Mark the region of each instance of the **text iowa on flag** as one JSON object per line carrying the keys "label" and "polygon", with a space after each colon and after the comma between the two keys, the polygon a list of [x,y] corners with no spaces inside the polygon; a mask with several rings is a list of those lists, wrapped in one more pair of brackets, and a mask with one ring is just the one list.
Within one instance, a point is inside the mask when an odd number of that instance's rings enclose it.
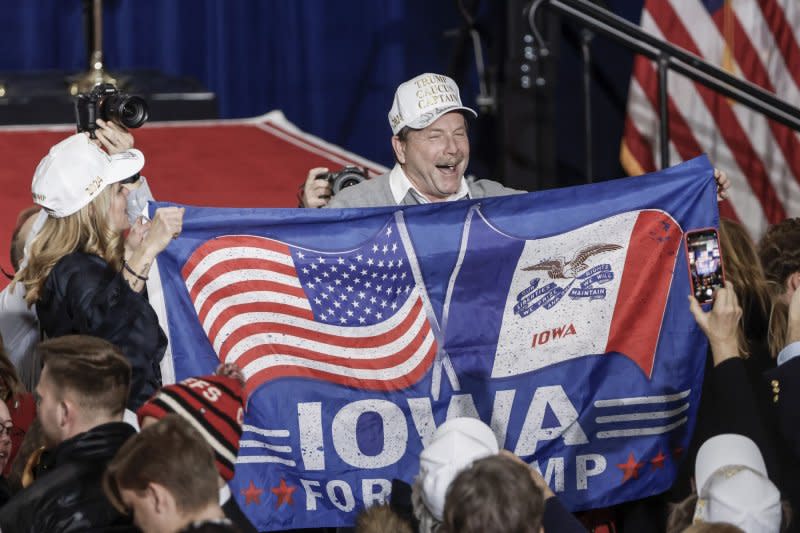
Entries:
{"label": "text iowa on flag", "polygon": [[[510,235],[496,228],[476,209],[467,226],[466,252],[456,269],[445,348],[453,357],[457,370],[500,378],[519,375],[583,356],[616,352],[630,358],[648,378],[651,374],[665,308],[682,236],[681,228],[671,216],[661,211],[647,210],[622,213],[564,233],[532,240]],[[485,356],[485,347],[494,345],[492,338],[476,338],[476,332],[492,332],[491,322],[500,322],[494,358]],[[458,361],[454,354],[467,355],[466,361]],[[492,280],[492,284],[480,283],[481,279]],[[479,298],[475,289],[482,288]]]}
{"label": "text iowa on flag", "polygon": [[417,286],[412,271],[413,253],[406,252],[394,219],[371,239],[355,249],[332,252],[324,252],[292,246],[281,241],[254,236],[234,235],[211,239],[196,249],[182,269],[182,275],[200,322],[221,362],[236,363],[247,377],[247,390],[252,391],[262,383],[282,377],[310,377],[359,388],[378,390],[403,389],[418,381],[429,368],[436,352],[436,343],[425,311],[422,288]]}
{"label": "text iowa on flag", "polygon": [[[244,364],[250,393],[231,492],[259,530],[352,525],[359,510],[390,497],[393,478],[411,482],[419,469],[418,455],[438,425],[455,416],[475,416],[490,424],[502,444],[539,470],[569,510],[603,507],[663,492],[671,485],[694,426],[707,345],[688,308],[689,281],[679,231],[718,225],[712,166],[703,157],[654,175],[518,196],[404,209],[302,210],[186,208],[183,233],[158,257],[172,360],[178,380],[214,371],[219,358]],[[585,334],[593,342],[562,351],[567,359],[539,355],[563,342],[574,343]],[[645,308],[664,315],[651,332],[627,321],[633,315],[647,322]],[[518,360],[503,365],[506,338],[519,343]],[[394,283],[369,286],[362,296],[354,288],[368,277]],[[377,317],[374,307],[393,308],[397,311]],[[513,334],[514,323],[528,325],[518,337]],[[361,280],[348,286],[354,268]],[[665,309],[659,294],[669,288]],[[355,293],[359,305],[344,306]],[[419,349],[402,350],[417,339]],[[336,293],[340,306],[326,303]],[[656,356],[647,347],[656,342]]]}

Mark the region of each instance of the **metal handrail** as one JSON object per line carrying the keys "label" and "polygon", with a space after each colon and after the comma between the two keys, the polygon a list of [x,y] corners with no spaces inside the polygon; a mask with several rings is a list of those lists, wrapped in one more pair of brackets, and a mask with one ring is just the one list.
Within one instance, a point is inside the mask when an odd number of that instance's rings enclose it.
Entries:
{"label": "metal handrail", "polygon": [[796,131],[800,131],[800,109],[780,99],[775,95],[752,83],[734,76],[677,46],[653,36],[627,20],[586,0],[533,0],[528,11],[528,23],[543,55],[548,55],[547,45],[535,23],[536,12],[543,4],[576,20],[586,27],[617,40],[629,48],[656,61],[659,68],[659,82],[660,146],[662,167],[668,166],[668,131],[666,80],[667,71],[672,70],[706,86]]}

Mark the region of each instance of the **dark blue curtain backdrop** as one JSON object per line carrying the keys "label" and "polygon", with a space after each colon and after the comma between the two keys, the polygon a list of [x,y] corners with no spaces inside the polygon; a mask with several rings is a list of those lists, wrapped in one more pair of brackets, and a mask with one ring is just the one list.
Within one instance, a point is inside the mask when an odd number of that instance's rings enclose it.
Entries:
{"label": "dark blue curtain backdrop", "polygon": [[[392,163],[387,115],[396,84],[424,71],[446,72],[454,51],[454,39],[445,37],[444,32],[464,25],[454,0],[104,0],[104,51],[108,69],[154,68],[171,75],[193,77],[218,95],[220,116],[227,118],[254,116],[279,108],[298,127],[385,164]],[[86,68],[86,53],[81,0],[2,0],[0,11],[0,70],[6,75],[14,71],[58,70],[78,72]],[[602,89],[598,112],[610,114],[594,119],[600,129],[611,128],[597,133],[598,150],[611,151],[611,165],[616,157],[621,129],[620,101],[624,106],[631,60],[602,56],[595,59],[603,65],[623,64],[622,73],[612,72],[610,86]],[[560,124],[558,136],[568,139],[582,138],[581,120],[568,114],[581,109],[579,83],[559,83],[560,110],[570,119]],[[494,38],[495,60],[500,59],[506,46],[502,26],[507,8],[504,1],[480,1],[479,20]],[[624,1],[609,1],[610,7],[637,21],[642,0]],[[462,81],[462,96],[472,106],[477,90],[473,63],[469,63],[470,81]],[[579,62],[565,67],[575,79],[580,76]],[[481,172],[481,162],[475,160],[472,171]],[[600,106],[610,97],[616,107]]]}

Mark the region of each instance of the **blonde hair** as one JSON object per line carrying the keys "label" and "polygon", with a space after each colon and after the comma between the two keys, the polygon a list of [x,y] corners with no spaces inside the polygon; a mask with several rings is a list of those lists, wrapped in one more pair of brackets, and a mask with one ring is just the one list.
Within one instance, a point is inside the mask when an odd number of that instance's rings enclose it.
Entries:
{"label": "blonde hair", "polygon": [[112,268],[119,270],[122,266],[124,244],[121,232],[112,228],[109,219],[109,212],[116,183],[105,187],[93,201],[75,213],[61,218],[48,217],[39,233],[35,236],[30,245],[30,255],[27,265],[15,275],[12,285],[18,282],[22,283],[26,290],[25,299],[29,307],[41,297],[41,290],[52,269],[61,258],[73,252],[82,252],[97,255],[106,261]]}
{"label": "blonde hair", "polygon": [[788,315],[788,306],[784,299],[787,292],[786,280],[794,273],[800,271],[800,218],[788,218],[769,227],[758,245],[758,254],[768,282],[772,298],[772,308],[769,320],[769,346],[771,355],[774,359],[786,343]]}
{"label": "blonde hair", "polygon": [[741,307],[745,314],[739,325],[737,336],[740,348],[740,356],[745,357],[749,356],[748,345],[744,326],[756,318],[747,314],[754,313],[766,319],[771,309],[769,287],[754,244],[746,230],[741,224],[727,219],[720,219],[720,240],[725,276],[732,283]]}
{"label": "blonde hair", "polygon": [[782,287],[775,284],[771,284],[773,291],[773,304],[769,319],[768,338],[768,342],[770,353],[773,359],[776,359],[780,352],[786,345],[788,321],[788,305],[780,298],[783,294]]}
{"label": "blonde hair", "polygon": [[375,505],[363,511],[357,516],[355,528],[356,533],[412,533],[412,527],[387,504]]}

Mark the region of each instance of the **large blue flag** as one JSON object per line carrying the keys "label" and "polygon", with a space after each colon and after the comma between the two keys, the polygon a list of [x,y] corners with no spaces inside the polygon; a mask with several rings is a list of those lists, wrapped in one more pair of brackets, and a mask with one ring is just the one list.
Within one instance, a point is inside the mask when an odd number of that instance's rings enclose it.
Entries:
{"label": "large blue flag", "polygon": [[352,524],[360,509],[388,498],[394,477],[411,483],[418,470],[418,456],[437,426],[454,416],[477,416],[493,427],[499,443],[539,469],[559,497],[573,510],[601,507],[662,492],[671,485],[694,425],[707,344],[688,310],[689,279],[683,239],[685,231],[719,225],[713,171],[705,156],[655,174],[577,187],[506,197],[414,207],[332,210],[186,208],[182,235],[158,257],[175,379],[211,373],[220,361],[236,363],[245,373],[249,397],[232,492],[259,530]]}

